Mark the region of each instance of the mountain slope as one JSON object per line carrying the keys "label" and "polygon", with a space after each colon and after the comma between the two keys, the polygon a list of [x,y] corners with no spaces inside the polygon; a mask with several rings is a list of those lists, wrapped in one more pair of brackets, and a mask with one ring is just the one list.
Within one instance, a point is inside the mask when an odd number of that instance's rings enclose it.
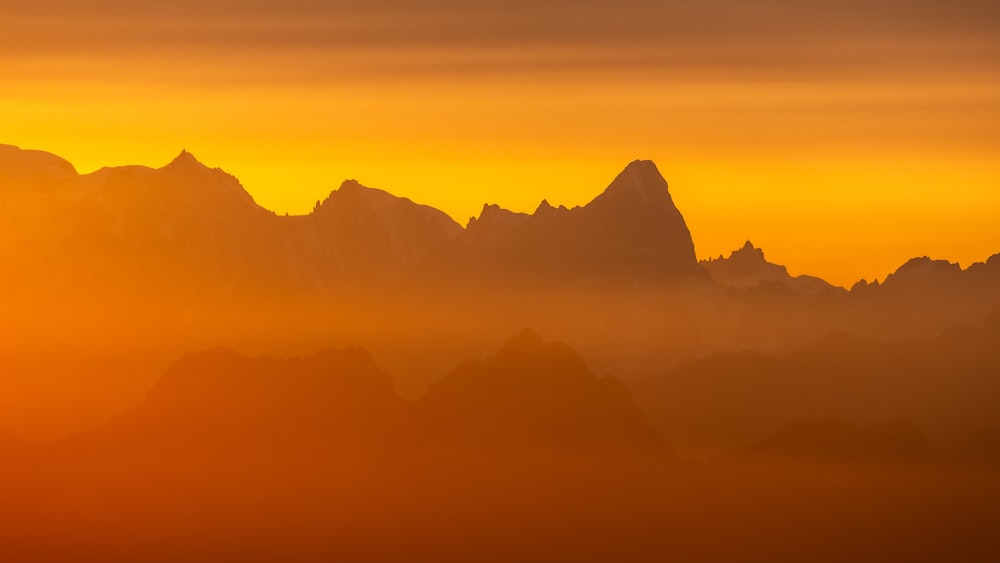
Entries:
{"label": "mountain slope", "polygon": [[517,214],[487,205],[478,219],[474,220],[458,242],[459,249],[450,268],[454,275],[496,282],[530,282],[555,284],[616,281],[639,284],[673,282],[688,278],[705,278],[695,257],[693,241],[682,216],[673,204],[666,182],[651,161],[633,161],[615,178],[605,191],[585,206],[575,208],[553,207],[544,199],[533,214]]}
{"label": "mountain slope", "polygon": [[743,247],[734,251],[728,256],[699,262],[709,273],[715,283],[725,287],[746,288],[756,287],[765,282],[781,283],[792,289],[807,294],[815,294],[824,292],[835,291],[835,287],[821,279],[811,276],[791,276],[785,266],[770,263],[765,258],[763,250],[755,247],[748,239]]}
{"label": "mountain slope", "polygon": [[504,345],[496,355],[481,362],[467,362],[432,385],[425,396],[416,405],[418,419],[426,426],[429,435],[469,447],[504,445],[517,447],[572,448],[619,447],[662,447],[662,441],[640,412],[623,383],[609,376],[597,378],[579,355],[564,343],[545,343],[533,331],[524,331]]}
{"label": "mountain slope", "polygon": [[185,151],[160,170],[141,166],[106,168],[82,177],[67,162],[45,153],[3,146],[0,157],[0,206],[11,218],[0,231],[0,250],[24,268],[26,279],[21,288],[34,288],[47,279],[64,279],[63,287],[90,294],[146,288],[185,300],[226,299],[242,293],[275,295],[280,292],[307,297],[334,296],[348,287],[391,284],[412,271],[418,263],[439,252],[463,229],[440,211],[347,181],[308,216],[280,217],[256,204],[237,179],[219,169],[209,169]]}
{"label": "mountain slope", "polygon": [[785,355],[769,356],[750,351],[716,354],[634,383],[630,388],[649,420],[676,443],[693,449],[724,450],[749,445],[781,429],[785,424],[802,419],[836,418],[855,423],[903,416],[916,424],[945,450],[952,450],[965,440],[965,433],[980,420],[992,416],[1000,399],[1000,379],[995,377],[1000,361],[1000,340],[997,333],[973,328],[954,329],[933,339],[886,342],[855,339],[843,333],[835,333]]}

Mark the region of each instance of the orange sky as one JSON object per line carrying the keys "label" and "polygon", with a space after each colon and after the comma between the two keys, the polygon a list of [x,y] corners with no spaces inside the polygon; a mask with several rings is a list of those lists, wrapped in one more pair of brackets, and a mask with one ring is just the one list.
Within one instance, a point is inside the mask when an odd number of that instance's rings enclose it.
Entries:
{"label": "orange sky", "polygon": [[841,284],[883,276],[911,256],[928,255],[969,263],[1000,251],[1000,8],[989,2],[962,0],[945,5],[919,0],[812,2],[711,0],[699,3],[569,1],[355,1],[179,0],[168,4],[99,0],[84,7],[67,0],[16,3],[0,0],[0,142],[56,152],[87,172],[106,164],[164,164],[183,148],[237,176],[262,205],[280,212],[304,213],[346,177],[439,207],[463,223],[487,202],[530,212],[542,198],[570,206],[588,202],[633,158],[655,159],[693,233],[699,257],[728,253],[750,237],[772,260]]}

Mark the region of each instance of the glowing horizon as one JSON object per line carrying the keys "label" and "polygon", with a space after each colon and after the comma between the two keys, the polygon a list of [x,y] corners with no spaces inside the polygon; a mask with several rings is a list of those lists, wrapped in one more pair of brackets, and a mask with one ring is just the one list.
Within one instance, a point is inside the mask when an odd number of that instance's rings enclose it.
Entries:
{"label": "glowing horizon", "polygon": [[846,2],[810,5],[780,0],[751,7],[729,0],[677,7],[643,2],[573,4],[484,1],[459,5],[443,0],[414,5],[392,0],[373,5],[345,0],[235,3],[224,0],[145,5],[102,0],[82,7],[66,0],[47,0],[31,5],[5,6],[0,104],[1,142],[59,154],[86,173],[106,165],[161,165],[183,148],[238,177],[261,205],[278,213],[306,213],[346,177],[443,210],[464,225],[487,202],[530,213],[542,199],[570,207],[588,202],[632,159],[656,161],[689,225],[700,259],[727,254],[749,237],[775,262],[847,287],[859,279],[883,278],[911,257],[927,255],[968,265],[1000,251],[1000,161],[995,156],[1000,145],[1000,34],[996,34],[996,6],[976,0],[961,0],[946,7],[930,2]]}
{"label": "glowing horizon", "polygon": [[[727,256],[748,240],[764,250],[769,261],[787,266],[792,275],[814,275],[848,288],[860,279],[881,280],[911,258],[926,256],[958,263],[964,268],[985,260],[1000,250],[1000,239],[984,237],[983,244],[949,248],[949,241],[924,242],[923,246],[900,237],[881,242],[882,255],[851,255],[852,251],[872,251],[872,246],[854,238],[824,241],[822,228],[833,228],[837,218],[829,216],[810,233],[806,223],[814,218],[780,214],[792,204],[805,205],[801,200],[786,202],[783,207],[755,225],[755,218],[741,213],[746,200],[731,186],[733,171],[712,170],[712,163],[689,163],[668,167],[652,157],[670,185],[671,195],[690,228],[699,260]],[[387,180],[371,182],[363,176],[350,173],[316,188],[315,200],[307,196],[285,207],[277,203],[226,163],[202,158],[200,151],[185,147],[164,158],[152,158],[144,162],[120,162],[83,166],[67,158],[81,174],[88,174],[107,166],[137,164],[159,169],[186,149],[207,166],[221,169],[237,178],[259,205],[278,214],[308,215],[317,201],[323,200],[344,181],[353,178],[362,184],[442,210],[464,227],[472,216],[477,218],[484,204],[497,204],[512,211],[532,213],[544,198],[554,205],[581,206],[600,194],[619,171],[635,157],[617,164],[603,161],[557,162],[550,171],[509,167],[491,170],[492,178],[506,180],[525,170],[538,174],[534,183],[520,182],[523,193],[509,194],[508,198],[487,196],[480,204],[448,205],[447,195],[420,187],[420,179],[447,187],[461,182],[459,177],[438,176],[427,179],[408,174],[406,167],[378,174],[378,163],[367,164],[373,175]],[[784,166],[785,178],[766,187],[768,193],[796,197],[787,185],[808,177],[822,164],[802,162]],[[915,205],[919,202],[899,202],[882,200],[870,202],[869,208],[852,210],[859,216],[868,216],[876,229],[879,225],[878,211]],[[821,253],[799,252],[786,242],[785,235],[809,235],[820,242]],[[912,193],[925,198],[936,188],[930,178],[921,183],[915,174],[909,178]],[[836,176],[825,178],[825,185],[834,186],[840,179],[865,172],[864,167],[835,169]],[[479,174],[479,169],[417,167],[427,174],[445,174],[457,170],[459,176]],[[952,206],[960,205],[976,195],[974,187],[953,191]],[[992,207],[977,209],[983,231],[991,229]],[[829,204],[828,210],[849,214],[850,197],[836,205]],[[273,169],[274,178],[296,178],[295,170]],[[726,163],[737,168],[742,166],[762,175],[760,163]],[[955,221],[953,214],[944,216],[938,225],[948,229],[948,221]],[[914,172],[901,166],[898,172],[900,179]],[[720,194],[734,197],[721,201],[714,197]],[[925,216],[913,216],[910,221],[924,221]],[[315,185],[303,174],[301,182]],[[953,208],[940,209],[945,212],[965,211]],[[20,148],[52,152],[39,147]],[[892,174],[880,168],[879,175]]]}

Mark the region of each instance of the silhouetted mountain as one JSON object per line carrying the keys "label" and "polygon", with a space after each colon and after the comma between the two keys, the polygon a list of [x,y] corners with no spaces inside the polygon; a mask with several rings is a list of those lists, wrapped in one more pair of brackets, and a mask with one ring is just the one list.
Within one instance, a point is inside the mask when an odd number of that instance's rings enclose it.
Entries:
{"label": "silhouetted mountain", "polygon": [[526,213],[516,213],[502,208],[494,204],[485,204],[478,218],[471,217],[466,227],[465,244],[486,246],[498,244],[505,239],[512,236],[533,216]]}
{"label": "silhouetted mountain", "polygon": [[642,410],[653,424],[680,448],[721,451],[754,443],[791,421],[828,416],[852,422],[903,416],[917,423],[943,451],[953,451],[965,438],[967,430],[974,421],[993,414],[1000,401],[1000,381],[995,374],[1000,362],[1000,342],[996,334],[969,328],[952,330],[934,339],[887,342],[857,340],[838,332],[786,355],[770,356],[748,351],[713,355],[638,382],[630,386]]}
{"label": "silhouetted mountain", "polygon": [[13,263],[14,267],[9,268],[6,277],[16,276],[25,257],[51,243],[56,235],[53,231],[66,230],[56,209],[65,203],[81,196],[77,173],[72,164],[54,155],[39,151],[23,150],[9,145],[0,145],[0,214],[4,218],[0,223],[0,252],[9,264]]}
{"label": "silhouetted mountain", "polygon": [[395,395],[390,378],[363,349],[351,348],[340,351],[327,350],[308,357],[283,359],[245,357],[227,348],[219,348],[186,356],[172,365],[153,388],[142,406],[117,417],[109,427],[69,440],[71,451],[85,452],[89,448],[99,447],[107,455],[119,455],[132,449],[197,451],[202,449],[216,453],[237,451],[244,455],[269,456],[277,449],[294,451],[298,455],[326,455],[326,450],[348,444],[386,444],[400,433],[404,405]]}
{"label": "silhouetted mountain", "polygon": [[1000,301],[1000,253],[982,262],[974,263],[964,270],[957,264],[925,257],[911,259],[891,274],[881,283],[868,283],[863,280],[852,287],[850,295],[850,329],[856,334],[881,338],[896,338],[903,336],[927,338],[950,327],[966,325],[981,325],[990,308]]}
{"label": "silhouetted mountain", "polygon": [[[0,173],[0,258],[6,265],[0,291],[8,296],[0,320],[19,341],[0,354],[0,368],[39,390],[38,395],[71,403],[87,389],[79,378],[63,377],[57,390],[53,374],[124,357],[130,374],[116,379],[130,403],[176,355],[223,341],[262,353],[295,354],[335,344],[363,344],[400,377],[399,390],[407,397],[417,397],[432,380],[464,358],[479,355],[520,327],[531,326],[575,344],[598,370],[626,379],[648,375],[714,352],[744,349],[783,355],[835,329],[862,339],[930,338],[953,325],[983,326],[987,312],[1000,301],[1000,257],[964,269],[924,259],[912,260],[882,284],[857,284],[849,294],[808,277],[792,278],[750,244],[723,259],[698,265],[688,229],[654,163],[635,160],[591,203],[571,210],[542,203],[533,214],[513,213],[488,204],[466,230],[439,211],[348,180],[305,216],[280,217],[258,206],[233,176],[201,164],[186,151],[160,170],[139,166],[108,168],[80,177],[69,163],[46,153],[2,147]],[[145,366],[132,364],[138,356],[149,358]]]}
{"label": "silhouetted mountain", "polygon": [[108,168],[80,177],[68,163],[51,155],[8,147],[1,150],[0,186],[14,186],[3,203],[23,214],[38,210],[7,228],[7,244],[0,247],[12,254],[25,245],[33,250],[14,257],[23,268],[39,270],[29,285],[49,279],[69,279],[74,291],[98,292],[116,288],[146,289],[200,299],[266,292],[272,296],[282,292],[301,297],[335,296],[352,286],[391,283],[408,274],[416,265],[441,250],[463,229],[442,212],[348,181],[307,216],[281,217],[260,207],[233,176],[201,164],[186,150],[160,170],[139,166]]}
{"label": "silhouetted mountain", "polygon": [[69,272],[81,286],[95,292],[124,286],[134,290],[147,286],[152,291],[168,291],[187,297],[203,298],[268,286],[280,275],[274,259],[279,242],[275,215],[257,205],[236,179],[221,170],[207,168],[185,151],[163,168],[155,169],[139,166],[107,168],[79,178],[78,182],[87,187],[85,196],[67,206],[62,213],[74,227],[67,238],[60,242],[66,260],[81,261],[70,265]]}
{"label": "silhouetted mountain", "polygon": [[607,447],[660,446],[663,442],[639,411],[625,386],[611,376],[596,377],[579,355],[564,343],[544,343],[533,331],[525,331],[504,345],[494,358],[466,363],[431,386],[426,395],[415,406],[430,435],[468,446],[503,444],[518,447]]}
{"label": "silhouetted mountain", "polygon": [[764,282],[780,283],[805,294],[815,294],[825,292],[842,291],[821,279],[813,276],[790,276],[785,266],[770,263],[765,259],[763,249],[755,248],[748,239],[743,247],[732,252],[727,259],[721,255],[717,258],[699,262],[710,274],[714,282],[724,287],[751,288],[759,286]]}
{"label": "silhouetted mountain", "polygon": [[922,442],[906,424],[858,428],[840,424],[794,425],[769,442],[775,452],[762,468],[726,461],[709,466],[669,464],[658,435],[646,424],[620,382],[594,376],[573,350],[526,331],[510,341],[493,358],[460,366],[418,403],[406,406],[393,397],[387,376],[358,348],[295,359],[247,358],[223,348],[190,355],[173,365],[142,406],[103,429],[49,445],[0,466],[0,497],[13,519],[0,529],[4,555],[19,561],[256,560],[448,561],[487,560],[657,561],[674,558],[719,561],[813,560],[818,548],[823,560],[840,561],[861,553],[907,560],[942,560],[953,554],[980,553],[995,533],[997,480],[978,468],[908,464],[787,463],[787,459],[820,453],[818,462],[868,455],[920,456]]}
{"label": "silhouetted mountain", "polygon": [[318,453],[338,445],[363,443],[383,447],[417,446],[424,442],[449,444],[461,451],[500,447],[519,449],[589,450],[596,447],[667,452],[665,442],[645,420],[623,383],[609,376],[597,378],[575,351],[561,343],[545,343],[534,333],[527,330],[504,345],[494,358],[466,363],[433,385],[425,397],[412,404],[397,398],[390,379],[363,349],[328,350],[300,359],[249,358],[224,347],[189,355],[174,363],[150,391],[144,405],[119,416],[108,427],[68,440],[70,451],[82,452],[97,445],[105,452],[166,448],[221,450],[265,455],[276,447],[314,449]]}
{"label": "silhouetted mountain", "polygon": [[945,260],[934,260],[925,256],[911,259],[887,277],[883,285],[887,287],[905,287],[920,284],[934,284],[946,287],[957,282],[962,278],[963,269],[956,263],[952,263]]}
{"label": "silhouetted mountain", "polygon": [[34,150],[22,150],[18,147],[0,144],[0,168],[3,172],[0,176],[0,190],[5,202],[13,191],[52,191],[64,187],[78,175],[74,165],[56,155]]}
{"label": "silhouetted mountain", "polygon": [[273,416],[266,424],[274,424],[300,417],[304,419],[351,416],[372,411],[378,415],[398,405],[389,376],[377,366],[369,354],[360,348],[349,348],[342,351],[326,350],[305,358],[278,359],[245,357],[228,348],[220,348],[187,356],[174,364],[150,392],[145,408],[159,416],[180,415],[184,420],[206,415],[226,422],[240,419],[244,422]]}
{"label": "silhouetted mountain", "polygon": [[58,278],[69,292],[147,288],[185,299],[230,299],[247,292],[328,298],[343,295],[346,288],[362,286],[368,289],[400,281],[422,265],[431,283],[453,282],[471,274],[494,281],[517,278],[538,283],[612,279],[632,283],[655,283],[705,275],[695,259],[692,237],[671,198],[665,181],[651,161],[634,161],[592,203],[571,210],[542,204],[533,215],[517,214],[489,205],[466,231],[442,212],[348,180],[306,216],[280,217],[258,206],[233,176],[201,164],[186,150],[160,170],[139,166],[108,168],[80,177],[70,164],[52,155],[8,147],[1,151],[0,186],[6,186],[5,206],[16,208],[24,220],[9,222],[1,247],[11,254],[28,242],[34,251],[17,257],[26,277],[25,288]]}
{"label": "silhouetted mountain", "polygon": [[765,456],[817,460],[901,462],[928,461],[935,460],[938,456],[931,447],[925,435],[908,420],[900,419],[885,423],[870,422],[860,426],[832,418],[828,419],[809,419],[790,423],[776,433],[763,439],[756,445],[741,453],[745,455]]}
{"label": "silhouetted mountain", "polygon": [[315,209],[310,217],[313,224],[302,228],[315,230],[309,240],[336,241],[336,245],[328,245],[335,255],[326,258],[340,265],[342,270],[374,279],[398,279],[444,249],[462,230],[461,226],[445,214],[431,207],[416,204],[408,199],[395,197],[384,191],[365,187],[353,180],[345,182]]}
{"label": "silhouetted mountain", "polygon": [[674,205],[666,183],[652,161],[633,161],[614,179],[605,191],[585,206],[568,209],[564,207],[554,208],[544,199],[532,215],[512,213],[494,206],[486,206],[478,219],[472,220],[459,242],[455,263],[450,266],[458,276],[471,276],[494,281],[530,281],[536,284],[615,280],[636,283],[671,282],[690,277],[704,277],[704,271],[698,266],[691,237],[683,218]]}

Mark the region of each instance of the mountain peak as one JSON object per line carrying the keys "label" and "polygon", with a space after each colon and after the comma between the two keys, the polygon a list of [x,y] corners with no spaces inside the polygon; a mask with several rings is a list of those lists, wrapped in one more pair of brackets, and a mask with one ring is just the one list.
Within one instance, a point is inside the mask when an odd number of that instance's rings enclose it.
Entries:
{"label": "mountain peak", "polygon": [[732,252],[729,259],[746,260],[751,260],[757,262],[766,262],[763,250],[754,246],[750,240],[748,239],[742,247]]}
{"label": "mountain peak", "polygon": [[707,269],[715,282],[725,287],[748,288],[759,287],[763,284],[778,282],[798,291],[808,294],[814,294],[836,289],[832,285],[819,278],[808,276],[791,276],[785,266],[768,262],[762,249],[757,247],[748,239],[743,246],[732,252],[727,258],[720,254],[719,258],[702,261],[701,265]]}
{"label": "mountain peak", "polygon": [[190,167],[194,166],[202,168],[208,168],[203,164],[191,153],[185,149],[184,149],[166,166],[170,168],[182,167]]}
{"label": "mountain peak", "polygon": [[670,201],[668,184],[652,160],[635,160],[628,164],[609,186],[602,195],[625,195],[643,202],[655,202]]}
{"label": "mountain peak", "polygon": [[338,191],[343,190],[348,191],[364,189],[365,187],[356,180],[354,179],[348,179],[344,180],[338,189]]}
{"label": "mountain peak", "polygon": [[536,348],[542,346],[543,342],[539,334],[535,330],[528,328],[520,330],[520,333],[510,339],[502,348],[501,352],[514,349]]}
{"label": "mountain peak", "polygon": [[535,216],[550,216],[555,214],[557,210],[546,200],[548,199],[543,199],[538,206],[533,214]]}

